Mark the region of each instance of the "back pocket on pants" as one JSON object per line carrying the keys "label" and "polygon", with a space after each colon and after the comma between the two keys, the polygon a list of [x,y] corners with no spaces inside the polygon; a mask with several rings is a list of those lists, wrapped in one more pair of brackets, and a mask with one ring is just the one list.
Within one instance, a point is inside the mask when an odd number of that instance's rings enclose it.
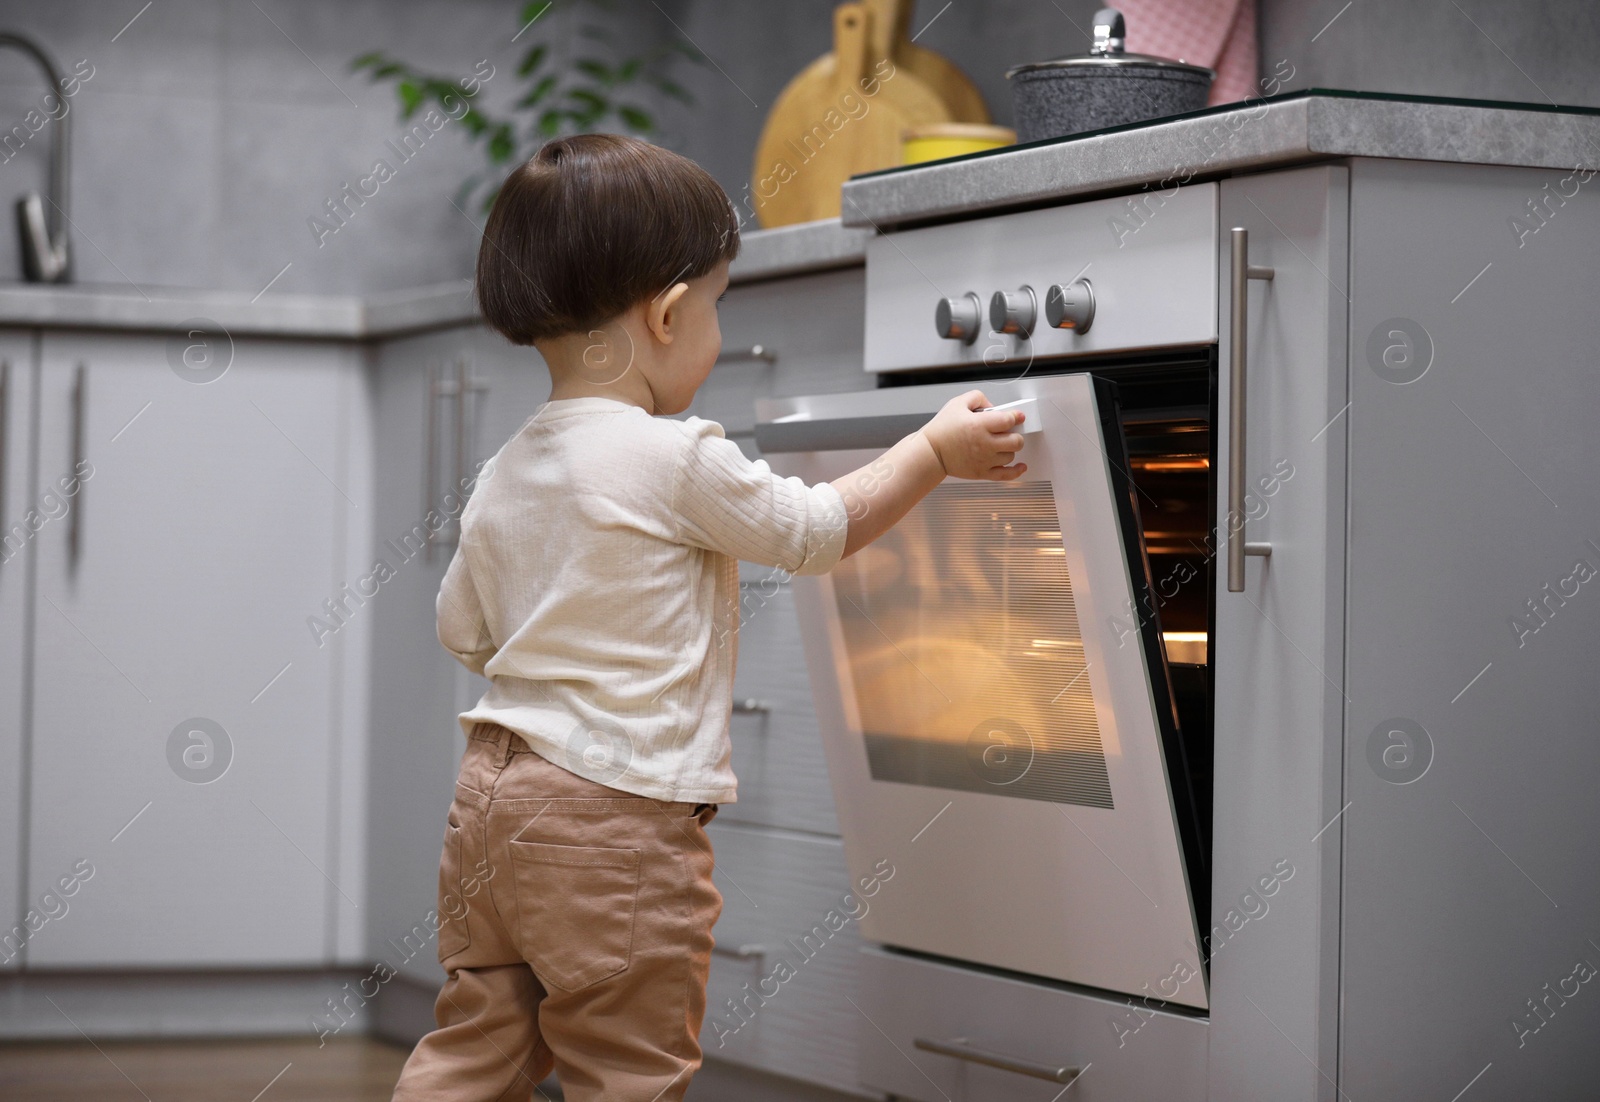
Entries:
{"label": "back pocket on pants", "polygon": [[640,871],[641,850],[566,846],[515,840],[510,842],[516,887],[519,949],[542,981],[565,991],[575,991],[622,972],[630,963]]}

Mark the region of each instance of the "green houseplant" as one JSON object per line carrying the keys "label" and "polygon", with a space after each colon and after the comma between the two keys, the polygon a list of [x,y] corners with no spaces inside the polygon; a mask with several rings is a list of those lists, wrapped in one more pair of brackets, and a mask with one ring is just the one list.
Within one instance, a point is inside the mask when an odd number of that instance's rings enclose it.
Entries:
{"label": "green houseplant", "polygon": [[703,54],[675,36],[642,52],[625,50],[603,19],[616,8],[612,0],[571,0],[570,7],[579,10],[575,41],[564,52],[542,19],[554,6],[554,0],[538,0],[520,6],[519,30],[513,40],[530,39],[514,73],[520,92],[503,115],[489,111],[481,104],[481,88],[487,77],[457,78],[430,73],[378,50],[353,59],[352,71],[366,71],[372,81],[394,81],[402,120],[409,120],[426,106],[437,104],[464,127],[470,141],[482,147],[486,165],[463,181],[457,196],[458,205],[466,205],[475,193],[482,193],[481,209],[488,210],[508,167],[531,156],[538,146],[555,137],[603,129],[653,139],[660,132],[656,114],[640,102],[675,100],[691,107],[694,99],[673,77],[674,64],[682,59],[697,64],[705,61]]}

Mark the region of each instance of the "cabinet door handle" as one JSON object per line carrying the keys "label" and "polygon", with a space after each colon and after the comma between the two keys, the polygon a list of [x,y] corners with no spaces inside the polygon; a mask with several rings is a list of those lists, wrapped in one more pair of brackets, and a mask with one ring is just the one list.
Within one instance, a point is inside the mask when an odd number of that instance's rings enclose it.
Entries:
{"label": "cabinet door handle", "polygon": [[[455,402],[454,462],[452,483],[446,492],[450,495],[459,495],[465,476],[468,419],[466,410],[469,387],[469,361],[463,356],[456,360],[456,376],[454,388]],[[460,544],[461,518],[459,513],[451,530],[451,544]],[[464,503],[460,506],[464,512]]]}
{"label": "cabinet door handle", "polygon": [[1271,281],[1276,276],[1274,267],[1250,265],[1248,261],[1248,230],[1242,227],[1232,227],[1231,232],[1230,418],[1229,449],[1228,524],[1233,530],[1228,535],[1228,592],[1242,592],[1245,587],[1245,555],[1267,556],[1272,552],[1270,543],[1247,543],[1243,510],[1246,493],[1246,397],[1248,302],[1248,279]]}
{"label": "cabinet door handle", "polygon": [[437,363],[430,361],[427,368],[425,404],[425,456],[424,489],[422,509],[422,521],[426,530],[425,539],[425,562],[433,563],[436,534],[426,519],[435,506],[437,499],[438,400],[440,395],[440,369]]}
{"label": "cabinet door handle", "polygon": [[713,954],[720,955],[742,960],[754,959],[765,957],[767,951],[765,946],[760,944],[725,945],[715,944],[712,949]]}
{"label": "cabinet door handle", "polygon": [[964,1037],[941,1041],[919,1037],[914,1039],[914,1048],[1027,1076],[1061,1084],[1071,1084],[1082,1071],[1078,1067],[1048,1065],[971,1046]]}
{"label": "cabinet door handle", "polygon": [[456,378],[450,389],[455,397],[455,457],[454,480],[447,493],[457,495],[460,505],[451,534],[452,543],[459,544],[466,500],[462,498],[468,477],[467,468],[471,453],[470,437],[478,407],[474,404],[472,417],[468,417],[468,397],[488,393],[488,384],[471,378],[471,360],[465,354],[456,361]]}
{"label": "cabinet door handle", "polygon": [[716,363],[721,364],[744,362],[761,362],[770,365],[775,364],[778,358],[776,352],[768,347],[758,343],[746,348],[725,350],[719,354]]}
{"label": "cabinet door handle", "polygon": [[[427,380],[424,499],[423,507],[424,523],[429,512],[439,507],[442,502],[438,484],[440,433],[438,403],[441,398],[454,398],[453,427],[452,483],[446,492],[460,495],[467,477],[466,469],[469,451],[468,432],[471,423],[466,405],[468,395],[488,392],[487,384],[470,378],[470,361],[464,356],[445,364],[429,363]],[[459,541],[459,516],[454,527],[441,526],[437,532],[429,528],[425,540],[425,561],[432,563],[435,545]]]}
{"label": "cabinet door handle", "polygon": [[[76,366],[71,398],[72,420],[72,469],[74,478],[85,463],[85,425],[87,398],[87,370],[84,363],[80,362]],[[85,489],[80,479],[78,491],[70,513],[68,536],[68,561],[69,571],[75,571],[80,560]]]}
{"label": "cabinet door handle", "polygon": [[732,704],[732,713],[737,714],[751,714],[764,715],[772,713],[772,706],[768,702],[754,698],[735,699]]}

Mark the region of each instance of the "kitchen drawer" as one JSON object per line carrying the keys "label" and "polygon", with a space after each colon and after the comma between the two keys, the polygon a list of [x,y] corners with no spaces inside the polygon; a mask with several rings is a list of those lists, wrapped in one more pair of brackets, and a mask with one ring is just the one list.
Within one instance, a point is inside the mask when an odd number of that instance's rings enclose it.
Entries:
{"label": "kitchen drawer", "polygon": [[720,815],[708,829],[717,859],[715,878],[725,903],[717,926],[706,1017],[700,1040],[707,1057],[844,1089],[856,1088],[856,1047],[862,1024],[849,1000],[856,997],[859,940],[855,920],[872,901],[853,896],[839,840],[726,823]]}
{"label": "kitchen drawer", "polygon": [[1204,1019],[1148,1009],[1142,1001],[1088,994],[1056,985],[1022,980],[868,946],[860,954],[859,1020],[859,1065],[862,1082],[895,1095],[930,1102],[1049,1102],[1062,1094],[1064,1085],[916,1048],[917,1039],[964,1044],[1041,1065],[1081,1068],[1069,1094],[1073,1102],[1198,1102],[1206,1097],[1208,1022]]}
{"label": "kitchen drawer", "polygon": [[[754,432],[754,403],[757,398],[855,390],[862,387],[862,352],[864,337],[864,272],[858,267],[769,282],[731,286],[719,311],[723,353],[687,413],[721,423],[730,438]],[[747,355],[756,345],[773,358],[771,362]]]}
{"label": "kitchen drawer", "polygon": [[739,801],[721,807],[722,820],[838,835],[838,828],[790,584],[778,570],[745,564],[741,570],[739,646],[731,727],[733,766],[739,780]]}

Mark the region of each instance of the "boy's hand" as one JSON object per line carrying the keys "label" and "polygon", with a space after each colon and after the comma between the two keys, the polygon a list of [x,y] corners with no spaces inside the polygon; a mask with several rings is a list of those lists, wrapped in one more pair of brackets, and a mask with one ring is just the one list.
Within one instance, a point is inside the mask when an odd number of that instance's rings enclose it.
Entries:
{"label": "boy's hand", "polygon": [[1012,462],[1023,445],[1023,437],[1013,429],[1025,419],[1022,411],[1015,409],[980,411],[991,404],[980,390],[972,390],[949,401],[920,431],[929,442],[947,475],[967,479],[1011,481],[1026,471],[1026,464]]}

